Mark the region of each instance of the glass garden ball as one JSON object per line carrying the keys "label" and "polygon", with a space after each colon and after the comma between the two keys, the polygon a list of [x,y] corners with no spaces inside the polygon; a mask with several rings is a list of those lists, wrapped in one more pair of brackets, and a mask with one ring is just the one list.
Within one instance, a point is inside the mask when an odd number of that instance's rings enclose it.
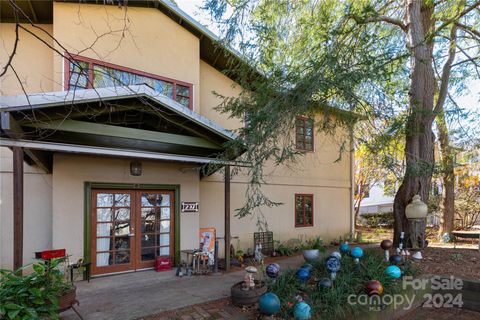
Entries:
{"label": "glass garden ball", "polygon": [[266,268],[266,273],[268,277],[273,278],[277,278],[280,271],[280,266],[276,263],[270,263]]}
{"label": "glass garden ball", "polygon": [[302,301],[301,301],[297,303],[294,308],[294,318],[297,320],[303,320],[310,319],[311,317],[311,307],[306,303]]}
{"label": "glass garden ball", "polygon": [[309,264],[310,263],[306,263],[300,268],[304,268],[310,271],[311,272],[313,268],[313,265]]}
{"label": "glass garden ball", "polygon": [[309,270],[304,268],[301,268],[297,270],[296,275],[297,279],[301,280],[302,281],[307,281],[310,277],[310,272]]}
{"label": "glass garden ball", "polygon": [[385,274],[389,277],[395,279],[397,279],[401,277],[401,271],[399,267],[394,265],[389,265],[385,270]]}
{"label": "glass garden ball", "polygon": [[328,289],[332,288],[332,282],[331,280],[327,278],[322,278],[318,283],[318,287],[321,289]]}
{"label": "glass garden ball", "polygon": [[259,301],[259,308],[261,313],[267,315],[274,315],[280,312],[280,309],[281,305],[280,300],[276,294],[269,292],[266,293],[260,296]]}
{"label": "glass garden ball", "polygon": [[341,266],[340,261],[340,260],[335,257],[331,256],[330,256],[326,261],[325,263],[327,271],[331,273],[335,273],[339,271]]}
{"label": "glass garden ball", "polygon": [[329,255],[335,257],[340,260],[341,259],[341,255],[340,252],[336,251],[333,252]]}
{"label": "glass garden ball", "polygon": [[383,293],[384,289],[382,284],[377,280],[371,280],[367,282],[366,287],[366,291],[368,295],[380,295]]}
{"label": "glass garden ball", "polygon": [[349,244],[347,243],[342,243],[339,248],[341,253],[348,253],[350,250]]}
{"label": "glass garden ball", "polygon": [[361,258],[363,255],[363,250],[359,247],[354,247],[351,251],[351,253],[350,253],[352,257],[357,258]]}
{"label": "glass garden ball", "polygon": [[390,256],[389,260],[391,261],[389,262],[395,265],[399,265],[398,264],[402,263],[403,259],[402,256],[396,254],[391,256]]}

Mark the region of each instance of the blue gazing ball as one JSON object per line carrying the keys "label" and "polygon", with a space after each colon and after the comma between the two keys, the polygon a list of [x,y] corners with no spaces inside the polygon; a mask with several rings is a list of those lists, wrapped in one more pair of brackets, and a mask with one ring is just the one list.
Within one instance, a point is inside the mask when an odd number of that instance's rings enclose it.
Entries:
{"label": "blue gazing ball", "polygon": [[274,315],[280,312],[280,306],[281,308],[280,300],[276,294],[269,292],[266,293],[260,296],[259,301],[259,308],[261,313],[267,315]]}
{"label": "blue gazing ball", "polygon": [[342,243],[339,248],[340,252],[343,253],[348,253],[350,250],[349,244],[347,243]]}
{"label": "blue gazing ball", "polygon": [[340,260],[341,259],[341,255],[340,252],[336,251],[333,252],[329,255],[335,257]]}
{"label": "blue gazing ball", "polygon": [[357,258],[361,258],[363,255],[363,250],[359,247],[354,247],[351,251],[351,253],[350,253],[352,257]]}
{"label": "blue gazing ball", "polygon": [[385,270],[385,274],[389,277],[395,279],[397,279],[401,277],[401,271],[399,267],[395,265],[389,265]]}
{"label": "blue gazing ball", "polygon": [[397,265],[402,263],[403,261],[403,260],[402,256],[401,256],[397,254],[390,256],[389,260],[391,264]]}
{"label": "blue gazing ball", "polygon": [[340,261],[340,260],[335,257],[332,256],[328,258],[325,263],[327,271],[331,273],[335,273],[339,271],[341,266]]}
{"label": "blue gazing ball", "polygon": [[300,267],[308,270],[308,271],[312,271],[313,267],[311,264],[307,263],[301,266],[303,267]]}
{"label": "blue gazing ball", "polygon": [[294,318],[298,320],[303,320],[310,319],[311,317],[311,307],[306,303],[302,301],[301,301],[297,303],[294,308]]}
{"label": "blue gazing ball", "polygon": [[307,281],[310,277],[310,272],[309,270],[304,268],[299,268],[301,269],[298,269],[295,275],[296,275],[297,279],[301,280],[302,281]]}
{"label": "blue gazing ball", "polygon": [[276,263],[270,263],[266,268],[266,272],[267,276],[273,279],[278,277],[278,275],[280,271],[280,266]]}
{"label": "blue gazing ball", "polygon": [[321,289],[328,289],[332,288],[332,282],[331,280],[327,278],[322,278],[318,283],[318,287]]}

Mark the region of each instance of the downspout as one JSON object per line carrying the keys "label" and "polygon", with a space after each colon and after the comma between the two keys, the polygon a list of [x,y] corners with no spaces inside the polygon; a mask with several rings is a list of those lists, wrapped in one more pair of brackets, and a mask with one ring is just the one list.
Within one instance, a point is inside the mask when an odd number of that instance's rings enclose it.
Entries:
{"label": "downspout", "polygon": [[355,236],[355,220],[354,213],[355,215],[354,204],[354,189],[355,183],[354,178],[355,180],[354,171],[354,136],[353,132],[355,123],[351,125],[349,132],[350,136],[350,233],[353,239]]}

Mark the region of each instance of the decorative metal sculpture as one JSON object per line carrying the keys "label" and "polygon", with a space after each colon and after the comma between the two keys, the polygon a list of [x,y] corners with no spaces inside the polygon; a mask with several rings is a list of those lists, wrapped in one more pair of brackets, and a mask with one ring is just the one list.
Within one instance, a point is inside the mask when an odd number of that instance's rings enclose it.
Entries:
{"label": "decorative metal sculpture", "polygon": [[281,305],[280,300],[276,294],[269,292],[266,293],[260,296],[259,301],[259,308],[261,313],[267,315],[274,315],[280,312],[280,309]]}
{"label": "decorative metal sculpture", "polygon": [[341,266],[340,260],[338,258],[331,256],[325,261],[327,271],[330,273],[332,281],[333,280],[336,278],[336,273],[340,270]]}
{"label": "decorative metal sculpture", "polygon": [[361,257],[363,257],[363,250],[359,247],[354,247],[351,251],[351,255],[354,259],[355,263],[358,264]]}
{"label": "decorative metal sculpture", "polygon": [[382,284],[377,280],[371,280],[367,282],[366,287],[366,291],[368,295],[380,295],[383,293],[384,289]]}
{"label": "decorative metal sculpture", "polygon": [[393,243],[391,240],[387,239],[381,242],[380,246],[384,251],[385,257],[384,261],[387,262],[389,261],[389,251],[392,247]]}

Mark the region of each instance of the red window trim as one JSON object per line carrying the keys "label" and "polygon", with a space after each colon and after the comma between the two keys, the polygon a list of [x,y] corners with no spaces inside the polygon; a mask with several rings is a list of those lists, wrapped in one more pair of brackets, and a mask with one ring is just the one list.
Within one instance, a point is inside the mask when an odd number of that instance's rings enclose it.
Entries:
{"label": "red window trim", "polygon": [[[314,195],[312,194],[300,194],[296,193],[295,195],[294,204],[294,217],[295,227],[313,227],[314,225]],[[311,224],[297,224],[297,218],[296,220],[297,214],[297,206],[296,208],[297,201],[297,197],[302,197],[302,211],[303,221],[305,221],[305,197],[309,197],[311,198],[312,208],[312,220]]]}
{"label": "red window trim", "polygon": [[176,84],[181,85],[189,88],[190,96],[188,97],[179,94],[180,97],[189,98],[189,104],[188,108],[193,110],[193,84],[186,82],[150,73],[114,64],[91,58],[83,57],[83,56],[65,53],[64,56],[69,58],[64,58],[64,90],[69,90],[70,74],[71,73],[70,66],[70,60],[75,60],[84,62],[89,63],[87,88],[91,89],[93,82],[93,65],[102,66],[138,75],[147,77],[172,83],[173,85],[173,100],[177,101],[176,100],[177,95],[176,90]]}
{"label": "red window trim", "polygon": [[[308,152],[314,152],[315,148],[315,140],[314,142],[315,133],[314,124],[312,119],[307,117],[300,116],[296,118],[296,122],[300,120],[303,122],[304,133],[303,134],[303,139],[304,143],[303,143],[305,147],[300,147],[298,143],[297,136],[298,138],[297,128],[297,124],[295,124],[295,143],[296,149],[301,151]],[[312,149],[307,149],[306,146],[306,135],[307,121],[312,121]]]}

